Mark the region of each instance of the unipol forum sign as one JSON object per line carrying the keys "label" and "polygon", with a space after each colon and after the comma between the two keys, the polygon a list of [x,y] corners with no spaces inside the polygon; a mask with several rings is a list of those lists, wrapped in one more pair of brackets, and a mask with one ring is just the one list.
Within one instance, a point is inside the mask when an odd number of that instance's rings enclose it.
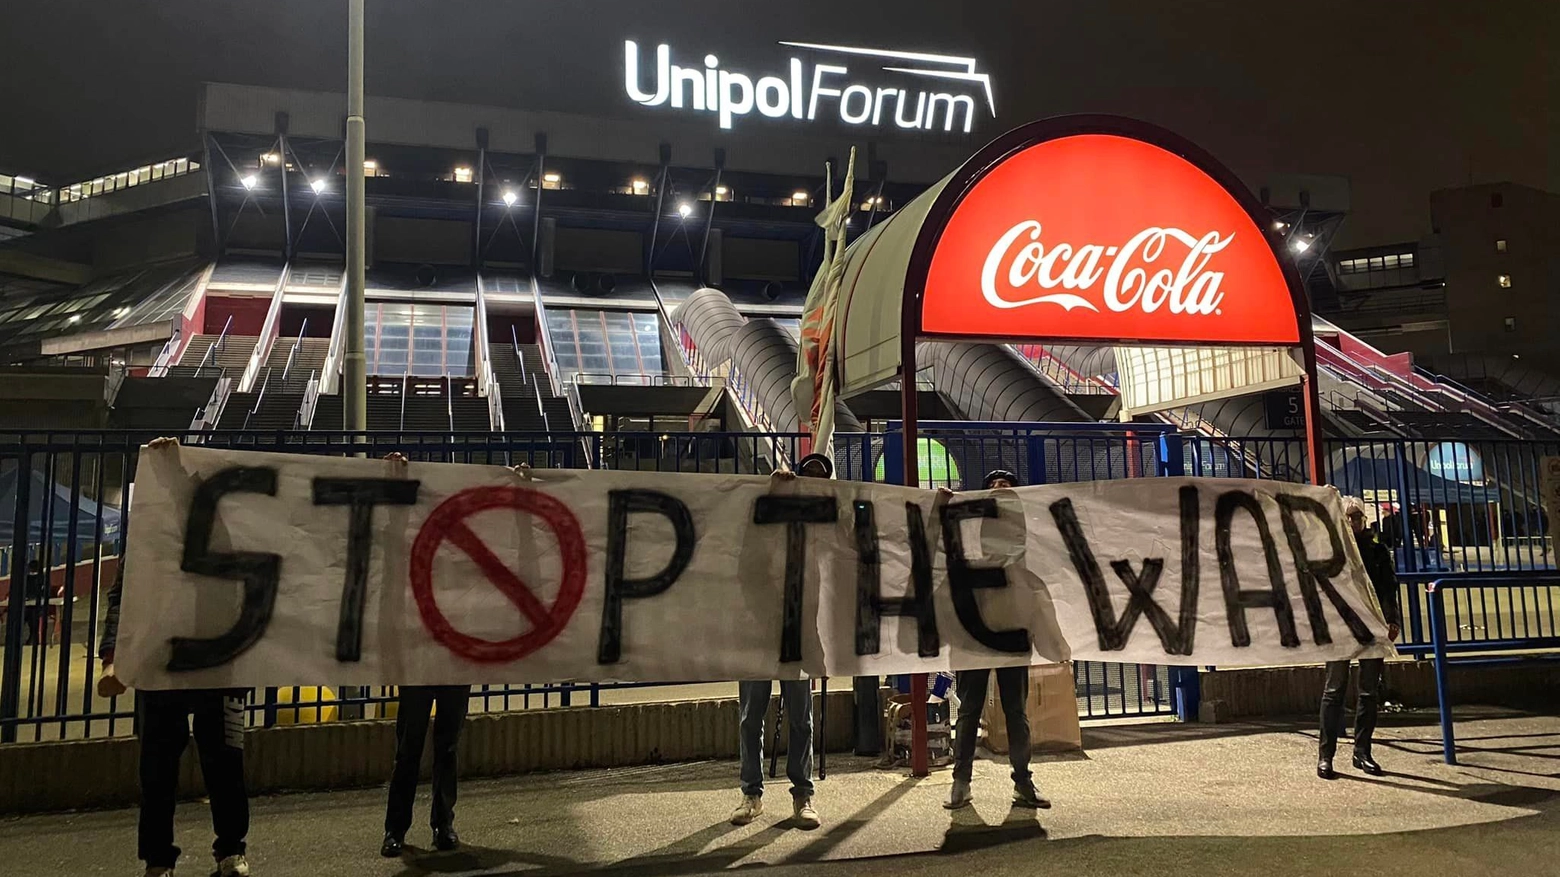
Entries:
{"label": "unipol forum sign", "polygon": [[1073,484],[955,495],[866,483],[660,473],[544,470],[527,477],[499,467],[381,461],[187,448],[170,443],[143,449],[138,469],[116,665],[127,681],[142,688],[594,681],[709,681],[910,673],[1079,659],[1233,666],[1302,663],[1393,653],[1335,490],[1267,481],[1162,478]]}
{"label": "unipol forum sign", "polygon": [[926,336],[1033,338],[1119,343],[1299,345],[1302,332],[1285,274],[1262,229],[1228,188],[1192,162],[1162,146],[1116,134],[1088,133],[1057,137],[1022,148],[989,167],[957,201],[937,236],[925,279],[920,329]]}
{"label": "unipol forum sign", "polygon": [[782,41],[780,45],[818,60],[806,62],[793,54],[768,71],[742,72],[727,68],[714,53],[685,60],[674,55],[667,43],[651,49],[629,39],[624,47],[624,79],[626,94],[639,105],[715,115],[721,129],[731,129],[736,119],[755,113],[768,118],[811,122],[834,118],[848,125],[878,128],[971,133],[977,118],[995,114],[990,74],[978,72],[975,58],[924,53]]}

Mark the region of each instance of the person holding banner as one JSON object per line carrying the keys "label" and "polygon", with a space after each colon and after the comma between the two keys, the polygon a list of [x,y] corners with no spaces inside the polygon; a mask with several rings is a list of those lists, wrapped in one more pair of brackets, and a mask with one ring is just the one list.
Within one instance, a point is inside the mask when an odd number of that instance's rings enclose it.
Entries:
{"label": "person holding banner", "polygon": [[[1401,617],[1398,602],[1398,585],[1391,550],[1381,543],[1378,533],[1367,526],[1365,504],[1357,498],[1346,497],[1344,503],[1345,517],[1353,533],[1368,577],[1375,592],[1388,628],[1388,638],[1395,641],[1400,631]],[[1359,687],[1354,735],[1353,767],[1369,775],[1380,776],[1385,770],[1372,758],[1372,745],[1379,707],[1381,678],[1384,668],[1384,658],[1362,658],[1359,662]],[[1333,763],[1338,741],[1344,730],[1344,705],[1350,674],[1350,660],[1328,661],[1320,714],[1320,737],[1317,775],[1326,781],[1337,778]]]}
{"label": "person holding banner", "polygon": [[[246,857],[246,836],[250,825],[243,756],[246,691],[189,689],[163,691],[140,690],[137,698],[140,743],[139,772],[141,797],[138,827],[138,857],[146,863],[145,877],[172,874],[182,851],[174,843],[174,822],[180,761],[190,738],[190,716],[216,836],[213,851],[219,877],[246,877],[251,873]],[[121,560],[115,580],[107,595],[108,608],[98,654],[104,665],[96,689],[99,697],[116,697],[127,692],[114,670],[125,563]]]}
{"label": "person holding banner", "polygon": [[454,810],[457,794],[457,754],[459,737],[467,714],[470,695],[470,686],[400,686],[399,693],[396,732],[396,757],[389,791],[381,855],[387,858],[398,858],[403,852],[405,835],[413,822],[413,809],[424,743],[428,733],[432,711],[434,755],[433,760],[431,823],[434,847],[441,851],[455,850],[459,845],[459,838],[453,826]]}
{"label": "person holding banner", "polygon": [[[1051,802],[1039,794],[1034,784],[1029,766],[1031,752],[1030,729],[1027,711],[1029,678],[1027,666],[995,668],[999,695],[1006,720],[1009,742],[1009,757],[1014,785],[1013,802],[1015,806],[1042,809],[1050,808]],[[987,699],[991,670],[957,671],[954,688],[959,701],[955,730],[955,759],[950,797],[943,807],[950,810],[962,809],[972,803],[971,784],[980,717]],[[1017,476],[1006,470],[998,469],[987,474],[983,482],[984,490],[1011,490],[1017,485]],[[951,492],[944,488],[939,491],[946,495]]]}
{"label": "person holding banner", "polygon": [[[816,830],[822,823],[812,803],[814,787],[812,779],[812,696],[809,679],[779,681],[784,711],[789,724],[787,771],[793,799],[793,818],[797,827]],[[732,825],[747,825],[763,813],[762,797],[764,786],[763,755],[763,736],[765,719],[773,690],[772,680],[739,682],[739,752],[743,800],[729,819]],[[829,457],[814,453],[802,458],[795,473],[781,467],[773,473],[773,478],[782,481],[794,479],[799,474],[803,477],[829,479],[833,474],[833,464]]]}

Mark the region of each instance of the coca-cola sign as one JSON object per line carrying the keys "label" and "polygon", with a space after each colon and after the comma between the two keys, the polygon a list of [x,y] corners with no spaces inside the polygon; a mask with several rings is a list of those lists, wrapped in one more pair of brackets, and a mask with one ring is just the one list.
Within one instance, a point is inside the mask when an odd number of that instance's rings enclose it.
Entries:
{"label": "coca-cola sign", "polygon": [[1162,342],[1184,344],[1299,344],[1299,324],[1284,273],[1264,233],[1239,201],[1207,173],[1182,157],[1151,143],[1116,135],[1082,134],[1046,141],[1017,152],[984,174],[962,197],[945,224],[931,258],[922,306],[921,333],[936,336]]}

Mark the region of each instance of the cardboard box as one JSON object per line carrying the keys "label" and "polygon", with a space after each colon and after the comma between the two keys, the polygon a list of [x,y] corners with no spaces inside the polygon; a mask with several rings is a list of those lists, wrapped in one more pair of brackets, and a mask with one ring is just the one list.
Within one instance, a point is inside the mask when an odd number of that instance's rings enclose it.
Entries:
{"label": "cardboard box", "polygon": [[[1070,663],[1033,666],[1029,672],[1029,696],[1025,704],[1030,726],[1032,752],[1082,750],[1081,735],[1072,667]],[[993,677],[988,688],[987,700],[982,713],[982,724],[985,730],[985,747],[994,754],[1006,754],[1008,750],[1008,736],[998,688]]]}

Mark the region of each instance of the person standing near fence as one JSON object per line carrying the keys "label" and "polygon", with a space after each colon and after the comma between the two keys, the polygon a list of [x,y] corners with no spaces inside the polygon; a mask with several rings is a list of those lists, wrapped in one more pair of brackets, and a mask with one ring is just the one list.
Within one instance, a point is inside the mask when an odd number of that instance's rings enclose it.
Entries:
{"label": "person standing near fence", "polygon": [[[794,824],[805,829],[815,829],[822,824],[812,802],[814,787],[812,779],[812,696],[809,679],[779,681],[782,702],[789,729],[787,748],[787,775],[791,783]],[[773,689],[772,680],[739,682],[739,746],[742,801],[730,817],[732,825],[747,825],[763,813],[762,797],[764,788],[763,739],[765,720]],[[773,479],[788,482],[797,476],[827,479],[833,476],[833,463],[826,455],[810,454],[801,460],[795,473],[783,468],[775,470]]]}
{"label": "person standing near fence", "polygon": [[413,808],[424,746],[432,712],[433,746],[431,823],[434,848],[441,851],[455,850],[461,844],[453,824],[457,790],[457,762],[458,742],[467,714],[470,697],[470,686],[400,686],[396,730],[396,755],[389,791],[381,856],[394,859],[402,854],[405,836],[413,821]]}
{"label": "person standing near fence", "polygon": [[[193,716],[194,736],[216,836],[212,849],[219,877],[245,877],[251,873],[246,857],[249,810],[244,776],[245,690],[188,689],[161,691],[138,690],[140,807],[138,827],[138,857],[146,864],[145,877],[172,874],[182,851],[174,843],[174,821],[181,758],[191,736],[189,719]],[[96,692],[103,698],[121,696],[128,689],[117,677],[113,666],[121,604],[124,564],[122,555],[116,577],[107,595],[108,606],[99,652],[103,665]]]}
{"label": "person standing near fence", "polygon": [[[1014,790],[1012,799],[1015,806],[1047,810],[1052,805],[1035,787],[1030,769],[1031,743],[1027,708],[1029,676],[1028,666],[995,668],[999,696],[1006,719]],[[957,671],[955,679],[955,691],[959,702],[955,730],[955,758],[952,787],[945,808],[951,810],[962,809],[972,803],[971,785],[980,718],[987,699],[991,669]],[[1017,486],[1017,477],[1010,471],[998,469],[987,474],[983,482],[984,490],[1009,490]]]}
{"label": "person standing near fence", "polygon": [[[1365,505],[1358,498],[1346,497],[1344,502],[1345,516],[1354,535],[1361,557],[1388,626],[1389,639],[1395,640],[1399,634],[1401,619],[1398,601],[1398,584],[1391,550],[1381,543],[1378,533],[1367,526]],[[1378,715],[1384,658],[1360,659],[1359,687],[1354,734],[1353,766],[1368,775],[1381,776],[1385,771],[1372,757],[1372,743]],[[1350,660],[1328,662],[1320,712],[1320,740],[1317,773],[1320,778],[1330,780],[1336,778],[1333,763],[1338,741],[1344,731],[1344,704],[1350,676]]]}
{"label": "person standing near fence", "polygon": [[24,645],[34,645],[41,641],[48,642],[47,627],[47,604],[49,588],[49,577],[38,558],[34,557],[29,561],[24,588],[24,596],[25,602],[23,610],[25,633]]}

